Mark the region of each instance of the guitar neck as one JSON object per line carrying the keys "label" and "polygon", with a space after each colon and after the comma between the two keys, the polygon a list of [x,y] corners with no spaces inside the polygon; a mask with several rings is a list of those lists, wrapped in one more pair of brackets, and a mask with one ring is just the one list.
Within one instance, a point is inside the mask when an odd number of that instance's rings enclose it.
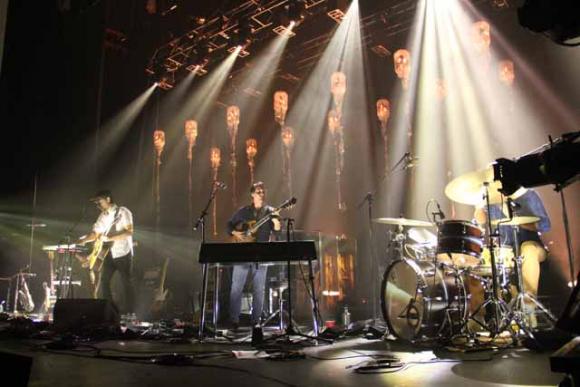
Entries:
{"label": "guitar neck", "polygon": [[263,217],[259,220],[249,229],[247,233],[248,235],[252,235],[256,233],[260,227],[266,223],[270,220],[270,216],[269,214]]}
{"label": "guitar neck", "polygon": [[163,290],[166,277],[168,264],[169,262],[169,258],[165,258],[163,265],[162,270],[160,274],[160,279],[159,288],[162,292]]}

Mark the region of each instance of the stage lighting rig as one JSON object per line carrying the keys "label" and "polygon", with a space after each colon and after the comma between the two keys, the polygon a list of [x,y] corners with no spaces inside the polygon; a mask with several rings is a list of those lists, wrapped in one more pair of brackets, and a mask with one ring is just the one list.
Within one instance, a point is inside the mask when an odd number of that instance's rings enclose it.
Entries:
{"label": "stage lighting rig", "polygon": [[341,22],[345,16],[349,6],[352,0],[329,0],[327,3],[327,15],[337,23]]}
{"label": "stage lighting rig", "polygon": [[522,26],[535,32],[542,33],[558,44],[569,46],[576,46],[580,45],[580,1],[576,0],[526,0],[518,10],[518,17],[519,21]]}

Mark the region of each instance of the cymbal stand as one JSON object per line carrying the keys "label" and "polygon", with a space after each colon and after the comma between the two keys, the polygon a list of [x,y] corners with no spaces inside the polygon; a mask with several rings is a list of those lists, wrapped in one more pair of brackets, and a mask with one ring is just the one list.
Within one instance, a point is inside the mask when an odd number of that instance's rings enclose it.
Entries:
{"label": "cymbal stand", "polygon": [[[493,231],[490,219],[491,207],[489,196],[489,183],[485,181],[484,185],[485,189],[484,200],[485,198],[488,217],[487,226],[487,245],[490,255],[492,274],[492,290],[487,300],[477,307],[475,311],[471,314],[470,318],[489,331],[493,337],[497,336],[502,330],[504,326],[506,316],[509,310],[508,306],[504,300],[499,298],[498,295],[499,286],[498,282],[495,252],[495,244],[493,239],[495,235]],[[492,315],[485,323],[481,322],[474,317],[482,309],[486,310],[490,306]]]}
{"label": "cymbal stand", "polygon": [[512,229],[514,239],[514,264],[517,278],[516,287],[518,293],[516,297],[512,299],[509,305],[509,313],[507,319],[508,322],[514,321],[525,334],[532,338],[533,338],[531,327],[526,318],[526,304],[532,304],[543,312],[548,319],[553,324],[557,323],[554,315],[542,304],[533,295],[526,292],[524,287],[522,269],[523,258],[520,251],[520,245],[518,235],[519,227],[515,226]]}

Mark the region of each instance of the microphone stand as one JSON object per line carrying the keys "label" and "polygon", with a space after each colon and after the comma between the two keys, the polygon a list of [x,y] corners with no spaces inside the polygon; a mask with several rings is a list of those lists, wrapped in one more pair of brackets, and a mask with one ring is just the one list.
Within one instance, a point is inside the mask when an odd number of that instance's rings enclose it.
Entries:
{"label": "microphone stand", "polygon": [[[566,184],[559,183],[555,183],[554,190],[559,193],[562,210],[562,216],[566,242],[568,256],[568,260],[570,279],[569,287],[573,289],[576,285],[576,273],[574,265],[575,260],[574,255],[572,244],[572,239],[570,233],[569,219],[566,204],[564,193],[564,189]],[[548,136],[549,139],[550,149],[553,149],[555,145],[553,140],[551,136]],[[571,136],[571,142],[580,134],[580,132],[576,132],[574,136]]]}
{"label": "microphone stand", "polygon": [[370,246],[371,268],[373,275],[373,279],[371,284],[372,288],[372,303],[373,307],[372,316],[372,325],[374,325],[377,318],[377,296],[376,292],[378,287],[377,282],[377,261],[374,246],[374,237],[372,220],[373,218],[373,205],[378,191],[389,176],[390,176],[395,172],[405,170],[405,168],[398,170],[399,166],[410,156],[410,152],[406,152],[393,167],[392,167],[382,176],[376,189],[367,193],[361,202],[357,205],[357,209],[361,209],[366,202],[368,205],[368,222],[367,226],[368,230],[368,235]]}
{"label": "microphone stand", "polygon": [[[217,194],[217,185],[213,183],[209,198],[205,207],[202,211],[196,222],[194,226],[194,231],[201,227],[201,244],[203,245],[206,240],[206,218],[208,214],[208,211]],[[207,283],[208,265],[207,263],[203,265],[202,273],[202,289],[201,312],[199,328],[198,333],[198,338],[201,343],[204,338],[205,319],[205,315],[207,291]]]}
{"label": "microphone stand", "polygon": [[[312,293],[311,298],[313,319],[314,336],[308,335],[300,332],[295,328],[293,319],[291,266],[291,260],[289,259],[286,263],[287,276],[288,286],[287,290],[288,302],[287,304],[288,308],[288,322],[285,330],[282,334],[270,337],[266,341],[271,341],[286,337],[288,343],[292,343],[291,338],[293,336],[301,337],[301,338],[313,340],[318,344],[318,340],[332,344],[333,340],[325,338],[319,337],[318,308],[313,279],[313,273],[310,259],[308,259],[309,265],[309,279]],[[286,240],[288,243],[294,240],[294,219],[290,217],[286,218],[287,226]],[[282,320],[282,311],[279,316]]]}
{"label": "microphone stand", "polygon": [[[59,266],[57,299],[68,297],[72,299],[72,291],[69,297],[69,292],[72,287],[72,254],[70,250],[71,237],[72,233],[81,222],[85,219],[87,207],[85,203],[82,208],[81,216],[65,233],[64,237],[58,242],[57,246],[60,246],[63,242],[66,243],[66,248]],[[67,272],[69,276],[66,276]],[[66,287],[64,286],[66,281]]]}

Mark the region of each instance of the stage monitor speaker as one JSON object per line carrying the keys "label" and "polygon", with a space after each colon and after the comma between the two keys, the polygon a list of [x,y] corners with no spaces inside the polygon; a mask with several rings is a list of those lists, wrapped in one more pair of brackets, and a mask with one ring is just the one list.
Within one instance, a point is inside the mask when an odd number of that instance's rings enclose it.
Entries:
{"label": "stage monitor speaker", "polygon": [[3,379],[5,378],[10,380],[7,385],[18,387],[24,387],[28,386],[29,378],[33,360],[32,357],[19,355],[11,353],[0,351],[0,363],[5,371],[3,374]]}
{"label": "stage monitor speaker", "polygon": [[117,327],[120,323],[119,312],[115,305],[110,301],[103,299],[60,299],[55,304],[53,318],[55,330],[60,332],[84,330],[88,329],[99,328]]}
{"label": "stage monitor speaker", "polygon": [[556,327],[560,329],[577,335],[580,334],[580,272],[576,279],[576,285],[573,290],[563,314],[560,317],[556,325]]}

